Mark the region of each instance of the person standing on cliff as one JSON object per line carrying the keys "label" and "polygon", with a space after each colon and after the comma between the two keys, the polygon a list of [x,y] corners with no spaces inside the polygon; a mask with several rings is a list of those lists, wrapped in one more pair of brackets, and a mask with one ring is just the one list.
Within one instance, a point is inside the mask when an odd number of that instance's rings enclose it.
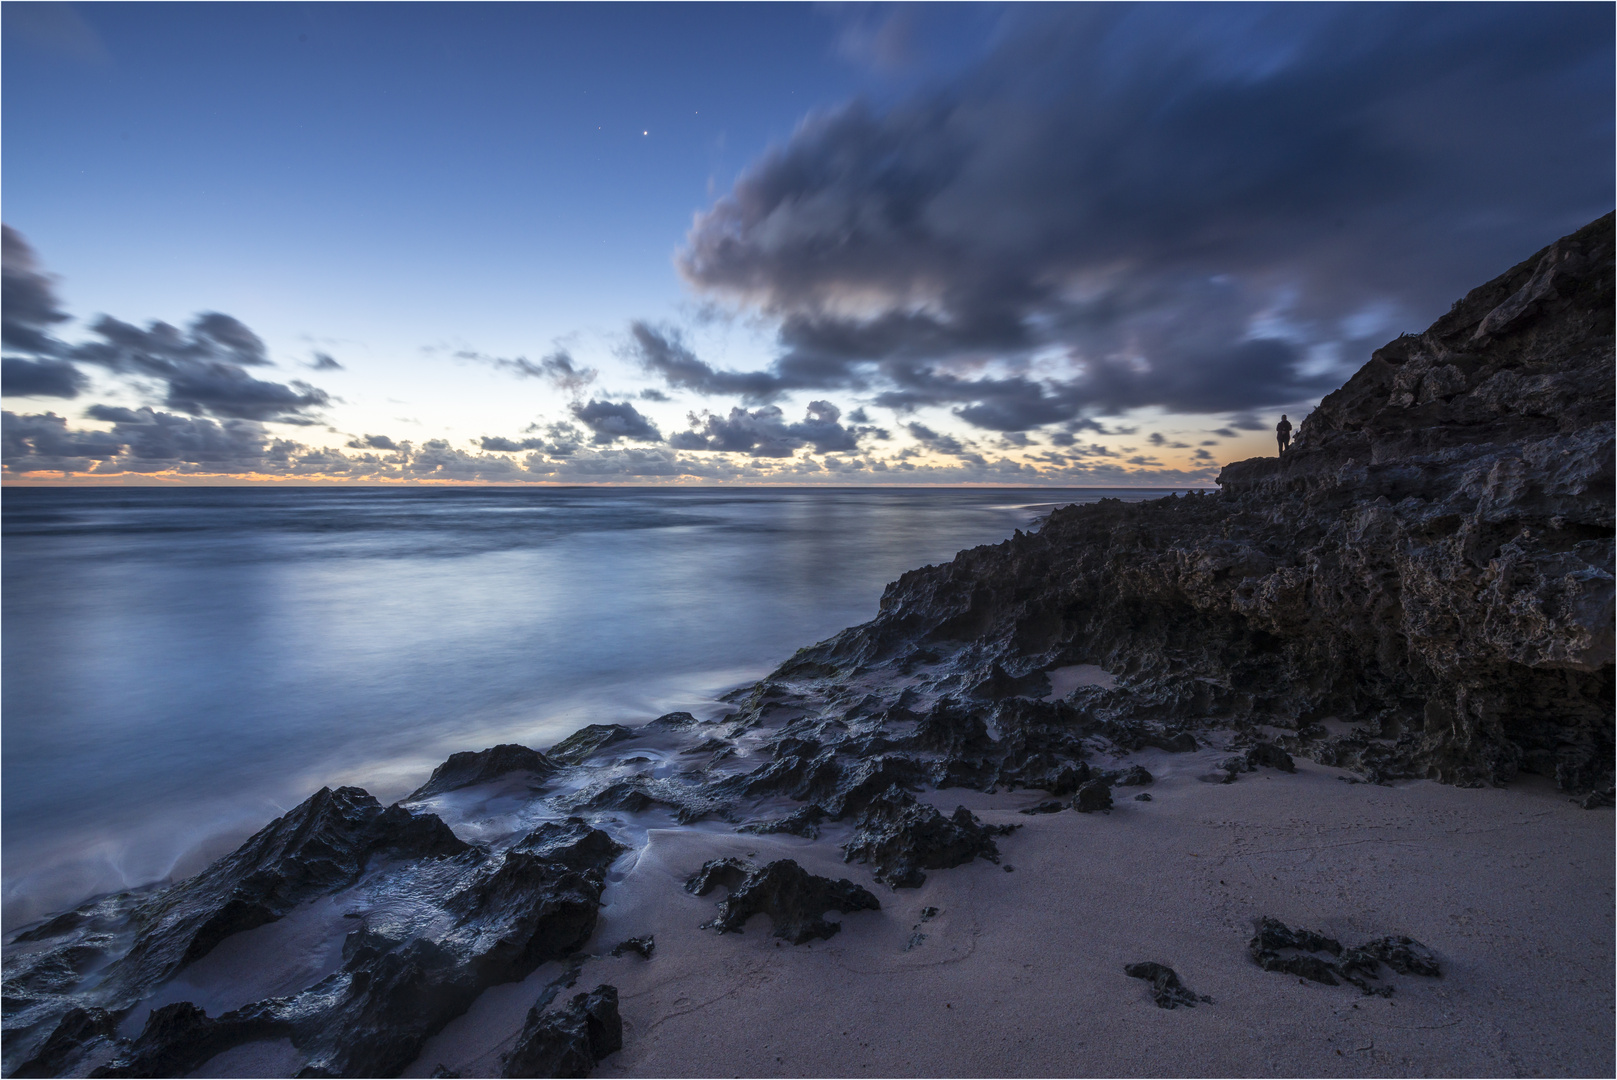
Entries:
{"label": "person standing on cliff", "polygon": [[1282,455],[1286,451],[1290,443],[1292,426],[1284,413],[1276,428],[1279,451]]}

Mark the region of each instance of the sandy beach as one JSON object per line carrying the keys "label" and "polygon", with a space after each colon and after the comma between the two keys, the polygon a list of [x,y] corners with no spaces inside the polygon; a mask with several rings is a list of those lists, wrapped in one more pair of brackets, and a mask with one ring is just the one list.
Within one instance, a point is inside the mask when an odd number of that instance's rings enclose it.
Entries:
{"label": "sandy beach", "polygon": [[[1532,777],[1507,789],[1464,790],[1423,781],[1384,786],[1344,782],[1350,774],[1301,760],[1294,775],[1264,770],[1227,785],[1198,782],[1217,750],[1192,755],[1135,754],[1158,778],[1146,803],[1122,795],[1111,814],[1019,815],[1040,793],[929,792],[945,811],[962,802],[986,821],[1025,826],[1000,842],[1004,866],[981,861],[929,875],[921,889],[890,890],[838,856],[835,830],[814,841],[700,827],[651,829],[644,849],[618,862],[578,989],[611,982],[621,993],[625,1048],[599,1066],[601,1076],[1205,1076],[1282,1075],[1599,1076],[1613,1073],[1613,812],[1584,810]],[[704,930],[716,897],[691,897],[681,884],[706,859],[724,855],[795,859],[813,872],[862,882],[881,898],[882,911],[845,916],[835,938],[798,947],[777,943],[760,916],[739,936]],[[1397,932],[1428,944],[1444,964],[1442,979],[1388,976],[1396,991],[1386,999],[1261,971],[1245,953],[1254,918],[1263,914],[1352,942]],[[538,992],[561,968],[549,963],[523,983],[492,989],[432,1041],[406,1075],[427,1077],[440,1065],[466,1076],[492,1075]],[[1165,1011],[1122,968],[1141,959],[1166,963],[1211,1004]],[[651,932],[657,940],[652,958],[605,956],[616,941]],[[226,1075],[223,1059],[196,1075]]]}

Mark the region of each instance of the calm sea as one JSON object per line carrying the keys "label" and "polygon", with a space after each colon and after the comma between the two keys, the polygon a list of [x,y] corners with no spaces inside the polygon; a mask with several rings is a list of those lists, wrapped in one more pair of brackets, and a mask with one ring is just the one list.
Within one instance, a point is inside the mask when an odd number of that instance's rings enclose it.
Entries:
{"label": "calm sea", "polygon": [[1007,536],[1054,506],[1112,496],[1136,501],[1164,491],[804,489],[6,489],[3,493],[3,916],[10,927],[104,891],[190,873],[323,784],[359,783],[387,802],[408,792],[447,754],[512,740],[543,747],[585,722],[639,722],[675,708],[712,712],[716,695],[765,673],[798,648],[873,616],[884,585],[904,571]]}

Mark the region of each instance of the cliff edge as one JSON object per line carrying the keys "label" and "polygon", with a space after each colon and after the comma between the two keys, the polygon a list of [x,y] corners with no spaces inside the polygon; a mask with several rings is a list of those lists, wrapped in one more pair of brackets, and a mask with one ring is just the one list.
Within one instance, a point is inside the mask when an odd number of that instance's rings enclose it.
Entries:
{"label": "cliff edge", "polygon": [[1112,500],[1057,510],[1041,530],[906,574],[886,589],[877,618],[798,654],[774,679],[830,678],[943,662],[960,688],[1036,682],[1053,666],[1095,663],[1118,677],[1115,688],[1082,687],[1066,700],[1102,722],[1269,727],[1263,734],[1324,763],[1358,768],[1374,779],[1423,776],[1463,785],[1502,783],[1519,771],[1539,773],[1596,802],[1611,788],[1613,761],[1613,215],[1606,215],[1474,290],[1423,333],[1389,342],[1306,419],[1286,455],[1232,463],[1221,472],[1221,492],[1128,505]]}

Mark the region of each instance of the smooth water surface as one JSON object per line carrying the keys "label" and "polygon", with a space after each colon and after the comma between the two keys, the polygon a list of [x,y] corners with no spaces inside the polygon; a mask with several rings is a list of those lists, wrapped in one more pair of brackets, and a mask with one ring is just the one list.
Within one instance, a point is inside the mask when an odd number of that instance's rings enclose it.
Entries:
{"label": "smooth water surface", "polygon": [[513,740],[544,748],[584,722],[642,722],[672,708],[714,713],[716,694],[766,673],[795,650],[874,615],[884,585],[904,571],[1007,536],[1056,505],[1113,496],[1140,500],[1163,491],[919,489],[5,489],[3,497],[3,774],[5,922],[9,928],[100,892],[191,872],[323,784],[357,783],[387,802],[409,792],[449,753]]}

